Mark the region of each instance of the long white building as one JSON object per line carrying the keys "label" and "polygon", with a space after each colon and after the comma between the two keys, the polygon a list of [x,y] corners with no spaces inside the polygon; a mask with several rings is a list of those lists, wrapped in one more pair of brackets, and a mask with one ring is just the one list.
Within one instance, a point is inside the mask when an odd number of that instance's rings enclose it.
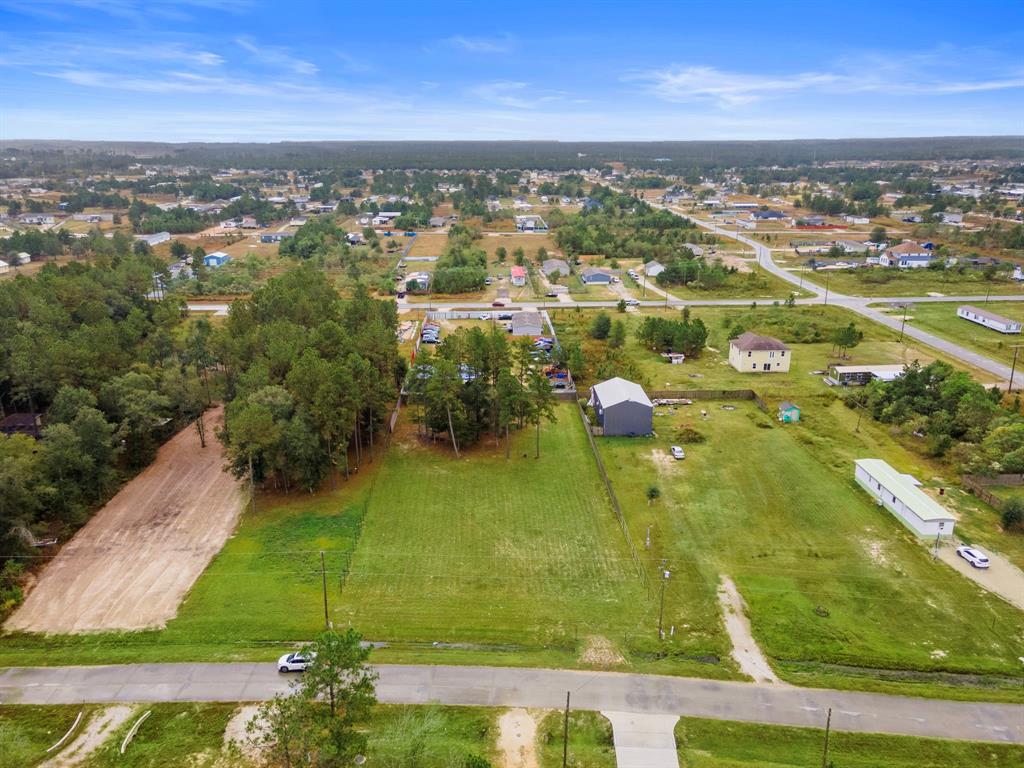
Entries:
{"label": "long white building", "polygon": [[958,317],[968,320],[1004,334],[1021,334],[1022,325],[1021,323],[989,311],[969,305],[963,305],[957,308]]}
{"label": "long white building", "polygon": [[952,536],[955,520],[951,513],[922,491],[911,477],[898,472],[882,459],[857,459],[855,463],[855,480],[918,536],[928,538]]}

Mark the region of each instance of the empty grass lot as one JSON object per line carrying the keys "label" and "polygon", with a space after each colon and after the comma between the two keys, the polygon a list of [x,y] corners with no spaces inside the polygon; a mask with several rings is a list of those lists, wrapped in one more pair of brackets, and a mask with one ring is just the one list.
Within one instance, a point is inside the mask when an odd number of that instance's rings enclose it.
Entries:
{"label": "empty grass lot", "polygon": [[533,459],[533,430],[515,434],[511,461],[492,445],[478,446],[457,462],[446,444],[433,447],[419,443],[410,424],[391,446],[369,503],[362,536],[333,619],[359,627],[371,639],[465,643],[575,646],[577,641],[595,633],[619,643],[624,634],[636,632],[651,609],[602,489],[579,419],[571,405],[557,407],[558,423],[542,428],[542,459]]}
{"label": "empty grass lot", "polygon": [[[915,304],[908,311],[908,324],[932,333],[1009,365],[1013,357],[1013,345],[1024,344],[1024,337],[1020,334],[1004,334],[957,316],[957,309],[963,302],[953,303],[937,302]],[[986,304],[981,297],[971,305],[1024,323],[1024,301],[992,301]],[[1018,363],[1024,367],[1024,351],[1018,353]],[[890,310],[890,314],[901,315],[902,311]]]}
{"label": "empty grass lot", "polygon": [[987,280],[979,270],[968,270],[962,274],[954,270],[939,271],[925,268],[907,269],[873,267],[851,271],[810,274],[807,278],[824,287],[828,273],[829,289],[837,293],[861,296],[893,297],[902,296],[924,296],[934,292],[949,295],[979,295],[983,297],[990,291],[992,295],[1021,294],[1024,290],[1018,283],[1009,279]]}

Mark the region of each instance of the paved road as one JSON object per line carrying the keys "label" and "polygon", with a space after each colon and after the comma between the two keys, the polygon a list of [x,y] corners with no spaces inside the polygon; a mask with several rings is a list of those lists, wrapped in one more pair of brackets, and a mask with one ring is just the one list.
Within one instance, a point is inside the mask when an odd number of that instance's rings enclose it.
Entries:
{"label": "paved road", "polygon": [[[1024,743],[1024,705],[959,702],[759,684],[619,673],[489,667],[418,666],[381,665],[377,691],[381,702],[419,704],[434,702],[454,705],[562,708],[566,691],[571,691],[573,708],[585,710],[677,715],[822,728],[828,707],[832,707],[832,728],[844,731],[889,733],[952,739]],[[261,701],[287,689],[288,679],[267,663],[197,664],[146,664],[87,667],[11,668],[0,670],[0,703],[48,704],[90,702],[231,701]]]}
{"label": "paved road", "polygon": [[651,714],[640,714],[609,711],[601,712],[612,723],[617,768],[679,768],[678,752],[674,734],[674,730],[679,718],[675,715]]}

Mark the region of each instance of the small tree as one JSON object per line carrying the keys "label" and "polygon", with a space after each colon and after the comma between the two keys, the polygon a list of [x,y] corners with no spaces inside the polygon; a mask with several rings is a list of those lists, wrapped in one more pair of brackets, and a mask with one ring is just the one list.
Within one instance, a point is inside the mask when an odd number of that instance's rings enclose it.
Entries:
{"label": "small tree", "polygon": [[623,320],[616,320],[612,325],[608,342],[610,347],[614,349],[620,348],[624,345],[626,337],[626,329]]}
{"label": "small tree", "polygon": [[627,307],[626,303],[624,299],[620,299],[616,306],[618,312],[622,313],[626,312]]}
{"label": "small tree", "polygon": [[887,241],[887,232],[885,228],[881,226],[875,226],[870,233],[870,242],[883,243]]}
{"label": "small tree", "polygon": [[1014,497],[1009,499],[1005,504],[1002,511],[1001,516],[1003,527],[1006,531],[1020,531],[1024,530],[1024,502],[1019,498]]}
{"label": "small tree", "polygon": [[503,246],[499,246],[496,250],[496,256],[499,263],[504,263],[507,258],[507,249]]}
{"label": "small tree", "polygon": [[652,484],[647,487],[645,494],[649,506],[653,504],[653,502],[660,498],[661,494],[660,488],[656,485]]}
{"label": "small tree", "polygon": [[601,340],[607,338],[610,332],[612,323],[608,314],[601,310],[595,317],[591,325],[590,334],[592,338]]}

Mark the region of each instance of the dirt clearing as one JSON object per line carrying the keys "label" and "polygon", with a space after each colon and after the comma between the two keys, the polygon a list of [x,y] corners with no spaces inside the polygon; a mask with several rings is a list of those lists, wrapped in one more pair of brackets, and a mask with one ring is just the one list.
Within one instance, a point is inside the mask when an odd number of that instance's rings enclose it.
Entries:
{"label": "dirt clearing", "polygon": [[96,712],[91,716],[84,729],[70,744],[50,760],[42,764],[41,768],[70,768],[84,764],[99,747],[130,718],[134,710],[131,706],[119,705],[106,708]]}
{"label": "dirt clearing", "polygon": [[728,576],[722,575],[718,593],[720,603],[726,628],[732,642],[733,647],[731,655],[740,668],[741,672],[751,677],[757,682],[779,683],[780,682],[752,635],[749,621],[746,615],[743,600],[735,585]]}
{"label": "dirt clearing", "polygon": [[122,489],[59,553],[43,572],[25,602],[6,623],[6,630],[52,633],[77,633],[111,630],[132,630],[160,627],[173,618],[182,599],[234,529],[245,498],[239,483],[224,470],[221,446],[212,435],[223,414],[219,408],[206,413],[207,448],[201,448],[195,425],[186,427],[161,448],[155,461]]}
{"label": "dirt clearing", "polygon": [[525,709],[516,708],[508,711],[498,719],[499,733],[498,745],[501,756],[501,768],[538,768],[538,761],[536,747],[537,720]]}
{"label": "dirt clearing", "polygon": [[1024,611],[1024,573],[1005,557],[986,549],[985,553],[990,561],[990,567],[986,569],[978,569],[956,554],[955,546],[943,545],[939,550],[940,559],[986,590],[1001,597]]}

